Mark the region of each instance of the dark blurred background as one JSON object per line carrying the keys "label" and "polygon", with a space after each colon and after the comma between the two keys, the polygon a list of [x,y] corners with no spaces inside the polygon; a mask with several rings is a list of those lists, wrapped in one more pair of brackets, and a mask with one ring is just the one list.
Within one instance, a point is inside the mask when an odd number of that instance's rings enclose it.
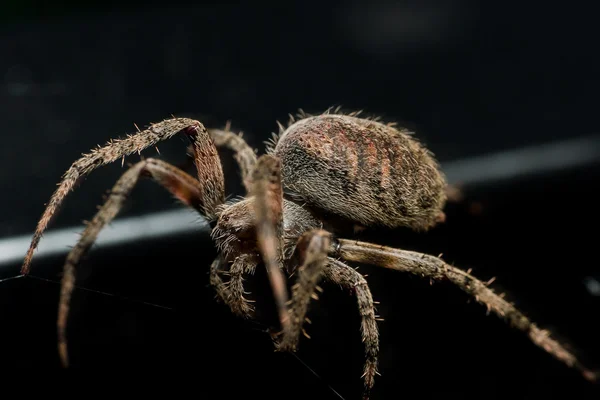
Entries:
{"label": "dark blurred background", "polygon": [[[259,151],[280,122],[300,108],[315,114],[337,104],[348,110],[361,109],[412,129],[450,171],[453,183],[465,183],[465,201],[448,206],[448,222],[426,234],[365,232],[366,239],[438,255],[486,280],[497,275],[495,285],[536,321],[560,337],[592,367],[599,367],[600,271],[596,257],[598,157],[600,145],[596,123],[600,88],[596,12],[567,3],[519,3],[422,1],[285,2],[268,5],[205,3],[140,4],[131,2],[7,2],[0,17],[0,88],[2,217],[0,223],[0,249],[29,237],[60,177],[75,159],[95,146],[172,115],[196,118],[211,127],[223,127],[228,120]],[[194,232],[96,247],[80,267],[69,330],[72,365],[110,372],[161,374],[157,380],[138,386],[137,390],[150,389],[177,370],[178,388],[210,393],[209,398],[360,398],[363,351],[354,299],[331,284],[311,313],[310,340],[304,340],[298,356],[274,353],[263,323],[237,320],[215,299],[206,274],[216,253],[201,220],[190,212],[190,221],[199,223]],[[455,288],[369,267],[360,268],[368,277],[375,300],[381,301],[381,364],[372,399],[454,396],[462,398],[563,398],[562,389],[572,398],[598,398],[599,390],[481,308]],[[55,319],[64,253],[34,258],[33,277],[17,278],[21,260],[4,257],[0,270],[2,365],[7,368],[57,368]],[[104,194],[124,171],[118,163],[94,172],[66,201],[51,228],[80,230],[81,220],[91,219]],[[180,208],[158,185],[144,181],[137,187],[120,218]],[[186,162],[184,139],[178,138],[144,153],[178,163]],[[242,194],[238,172],[228,152],[222,151],[228,194]],[[476,156],[507,172],[502,180],[468,164]],[[268,306],[268,292],[259,284],[252,292]],[[525,147],[529,152],[524,161],[509,155]],[[553,152],[535,153],[549,145],[556,145]],[[502,163],[489,156],[505,151]],[[267,281],[259,270],[255,281]]]}

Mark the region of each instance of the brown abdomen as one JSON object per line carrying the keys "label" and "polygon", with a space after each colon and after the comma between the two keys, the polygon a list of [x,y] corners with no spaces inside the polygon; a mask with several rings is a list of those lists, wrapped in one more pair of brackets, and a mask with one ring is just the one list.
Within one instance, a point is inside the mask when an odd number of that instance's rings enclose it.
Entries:
{"label": "brown abdomen", "polygon": [[343,115],[326,114],[300,120],[291,125],[280,137],[273,153],[282,160],[282,174],[285,191],[302,200],[309,206],[365,226],[384,226],[392,228],[403,226],[418,230],[426,229],[434,225],[445,204],[445,179],[432,155],[405,131],[375,121]]}

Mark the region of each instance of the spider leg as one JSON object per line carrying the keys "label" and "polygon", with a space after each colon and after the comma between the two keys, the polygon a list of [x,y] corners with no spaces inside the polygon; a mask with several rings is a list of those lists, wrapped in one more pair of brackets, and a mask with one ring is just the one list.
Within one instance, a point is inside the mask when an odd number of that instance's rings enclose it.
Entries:
{"label": "spider leg", "polygon": [[466,272],[447,264],[439,258],[426,254],[387,247],[359,241],[341,239],[331,248],[331,255],[340,257],[345,260],[374,265],[409,273],[441,281],[448,280],[476,299],[476,301],[486,306],[488,310],[493,312],[516,328],[526,333],[532,342],[565,364],[580,371],[585,378],[593,382],[597,381],[598,373],[587,368],[568,350],[560,343],[549,336],[549,332],[540,328],[500,295],[491,290],[487,285],[491,282],[485,283]]}
{"label": "spider leg", "polygon": [[[217,258],[211,266],[210,277],[210,283],[215,288],[217,295],[224,303],[228,305],[234,314],[246,318],[251,318],[254,308],[249,300],[244,297],[245,292],[243,284],[245,274],[253,272],[258,262],[255,255],[248,254],[244,254],[235,258],[228,271],[224,271],[224,263],[221,257]],[[221,279],[220,274],[224,274],[229,275],[229,281],[225,282]]]}
{"label": "spider leg", "polygon": [[174,118],[151,125],[148,129],[139,132],[123,139],[110,141],[105,146],[95,149],[74,162],[64,175],[58,187],[53,194],[38,223],[21,270],[22,274],[28,274],[33,255],[43,233],[64,199],[80,180],[99,167],[114,162],[134,153],[139,153],[143,150],[160,142],[168,139],[183,131],[191,140],[194,147],[195,162],[199,181],[204,183],[201,187],[205,216],[210,219],[215,217],[215,208],[224,202],[224,181],[222,169],[217,151],[206,129],[199,121],[183,118]]}
{"label": "spider leg", "polygon": [[377,369],[379,349],[379,336],[375,311],[374,302],[367,282],[363,276],[354,269],[340,261],[330,257],[327,266],[323,271],[324,279],[339,285],[345,289],[352,291],[356,296],[358,305],[358,309],[362,319],[361,326],[362,338],[365,345],[365,350],[366,360],[363,374],[365,386],[365,390],[363,398],[367,399],[374,384],[375,375],[378,374]]}
{"label": "spider leg", "polygon": [[255,196],[254,206],[258,246],[267,270],[282,328],[285,333],[289,328],[289,321],[287,309],[288,296],[285,279],[282,271],[283,265],[283,193],[281,181],[281,163],[276,157],[269,155],[264,155],[259,158],[251,176],[251,194]]}
{"label": "spider leg", "polygon": [[379,337],[373,299],[367,283],[363,276],[355,270],[338,260],[327,257],[331,241],[331,234],[323,230],[316,229],[304,233],[298,240],[295,251],[302,263],[297,270],[298,278],[292,289],[292,295],[290,311],[290,329],[284,335],[278,346],[279,351],[295,351],[299,340],[300,332],[304,332],[303,325],[311,298],[316,299],[317,297],[315,290],[319,290],[318,283],[321,277],[352,291],[356,294],[359,312],[362,319],[361,328],[363,340],[365,347],[366,359],[363,376],[365,381],[365,388],[364,399],[367,399],[374,382],[374,378],[377,373],[377,360],[379,349]]}
{"label": "spider leg", "polygon": [[75,282],[75,269],[80,260],[88,251],[95,241],[102,228],[113,220],[123,205],[127,197],[138,181],[140,176],[148,175],[186,205],[198,210],[203,209],[203,194],[202,185],[191,176],[171,165],[156,159],[147,159],[136,164],[125,172],[113,187],[106,201],[93,218],[86,226],[77,244],[72,248],[65,261],[62,280],[57,325],[59,354],[63,365],[68,367],[68,357],[66,335],[66,327],[70,301]]}
{"label": "spider leg", "polygon": [[[234,158],[239,166],[243,183],[247,192],[250,192],[250,185],[248,180],[257,160],[256,152],[246,142],[243,138],[241,132],[239,133],[231,132],[229,124],[223,129],[209,129],[208,132],[216,147],[224,147],[234,152]],[[188,152],[193,154],[193,145],[188,146]],[[186,162],[182,167],[186,168],[189,164]]]}
{"label": "spider leg", "polygon": [[250,175],[256,164],[257,158],[255,151],[249,146],[243,138],[241,133],[237,134],[229,130],[229,125],[227,125],[224,130],[215,129],[211,129],[208,131],[213,141],[218,148],[223,146],[234,152],[234,157],[240,169],[242,180],[247,192],[251,190],[249,179]]}
{"label": "spider leg", "polygon": [[330,245],[331,234],[323,230],[315,229],[304,233],[298,240],[296,247],[296,253],[301,261],[301,266],[297,269],[298,277],[296,282],[292,288],[292,292],[291,305],[289,311],[290,323],[289,330],[284,332],[283,337],[277,348],[282,351],[295,351],[299,340],[300,332],[308,336],[302,327],[311,299],[319,299],[315,291],[320,289],[317,285],[319,281],[322,277],[322,273],[328,261],[327,256]]}
{"label": "spider leg", "polygon": [[225,302],[228,300],[230,293],[225,282],[221,278],[219,273],[224,271],[224,263],[221,257],[217,257],[211,265],[210,270],[210,284],[215,290],[218,298]]}

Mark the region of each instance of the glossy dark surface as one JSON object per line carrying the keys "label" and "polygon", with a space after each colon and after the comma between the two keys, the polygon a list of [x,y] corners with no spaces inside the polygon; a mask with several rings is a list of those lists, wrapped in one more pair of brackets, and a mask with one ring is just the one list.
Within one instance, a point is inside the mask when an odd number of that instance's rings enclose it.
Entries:
{"label": "glossy dark surface", "polygon": [[[193,9],[99,10],[67,16],[59,15],[33,20],[13,18],[2,28],[0,114],[4,127],[0,152],[3,214],[0,239],[31,232],[60,176],[78,155],[107,140],[173,114],[200,118],[209,126],[223,126],[228,118],[259,149],[280,120],[299,107],[315,112],[336,104],[384,115],[413,128],[442,161],[596,133],[599,80],[593,78],[599,65],[589,12],[560,9],[479,8],[461,1],[454,10],[431,6],[441,15],[401,2],[394,11],[361,11],[359,2],[351,6],[302,3],[271,10],[208,5]],[[274,353],[263,324],[240,321],[216,301],[208,283],[208,269],[215,253],[207,233],[196,236],[182,236],[93,251],[78,269],[78,284],[90,290],[76,290],[68,329],[73,365],[93,370],[92,378],[107,382],[144,370],[147,381],[130,385],[144,394],[163,384],[200,395],[217,390],[219,394],[200,398],[328,399],[360,399],[363,352],[354,300],[336,287],[325,285],[325,293],[310,313],[310,340],[302,340],[299,356],[316,374],[291,355]],[[492,277],[527,314],[566,339],[593,366],[600,367],[600,332],[595,321],[600,311],[600,296],[589,289],[590,280],[600,280],[594,231],[599,224],[595,191],[600,171],[597,164],[568,171],[470,187],[466,204],[448,206],[448,223],[427,234],[365,232],[365,239],[436,254],[486,280]],[[598,399],[599,391],[493,316],[452,287],[363,266],[381,315],[381,373],[371,399],[455,397],[465,399],[563,399],[562,388],[574,399]],[[55,321],[63,256],[33,260],[33,277],[0,280],[1,367],[57,369]],[[94,173],[67,201],[52,227],[72,226],[91,218],[104,193],[122,172],[119,164]],[[150,182],[142,183],[121,215],[134,215],[175,207],[174,200]],[[265,275],[258,271],[253,288],[268,321],[270,306]],[[185,142],[176,140],[160,147],[162,157],[177,163],[184,161]],[[229,193],[241,193],[236,170],[227,152],[223,152]],[[1,268],[4,279],[17,275],[17,264]],[[376,19],[392,16],[394,29],[375,30],[384,24]],[[481,214],[471,214],[472,201],[481,204]]]}

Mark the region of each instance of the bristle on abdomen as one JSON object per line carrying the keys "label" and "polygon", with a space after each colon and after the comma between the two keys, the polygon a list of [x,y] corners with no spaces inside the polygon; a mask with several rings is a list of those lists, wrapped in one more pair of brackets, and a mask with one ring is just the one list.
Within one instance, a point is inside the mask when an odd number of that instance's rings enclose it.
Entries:
{"label": "bristle on abdomen", "polygon": [[282,160],[285,192],[293,193],[307,203],[330,214],[334,214],[364,226],[382,226],[393,228],[404,226],[417,230],[426,230],[440,221],[439,217],[445,204],[445,178],[432,154],[407,131],[376,121],[347,115],[325,114],[296,121],[281,134],[273,153]]}

